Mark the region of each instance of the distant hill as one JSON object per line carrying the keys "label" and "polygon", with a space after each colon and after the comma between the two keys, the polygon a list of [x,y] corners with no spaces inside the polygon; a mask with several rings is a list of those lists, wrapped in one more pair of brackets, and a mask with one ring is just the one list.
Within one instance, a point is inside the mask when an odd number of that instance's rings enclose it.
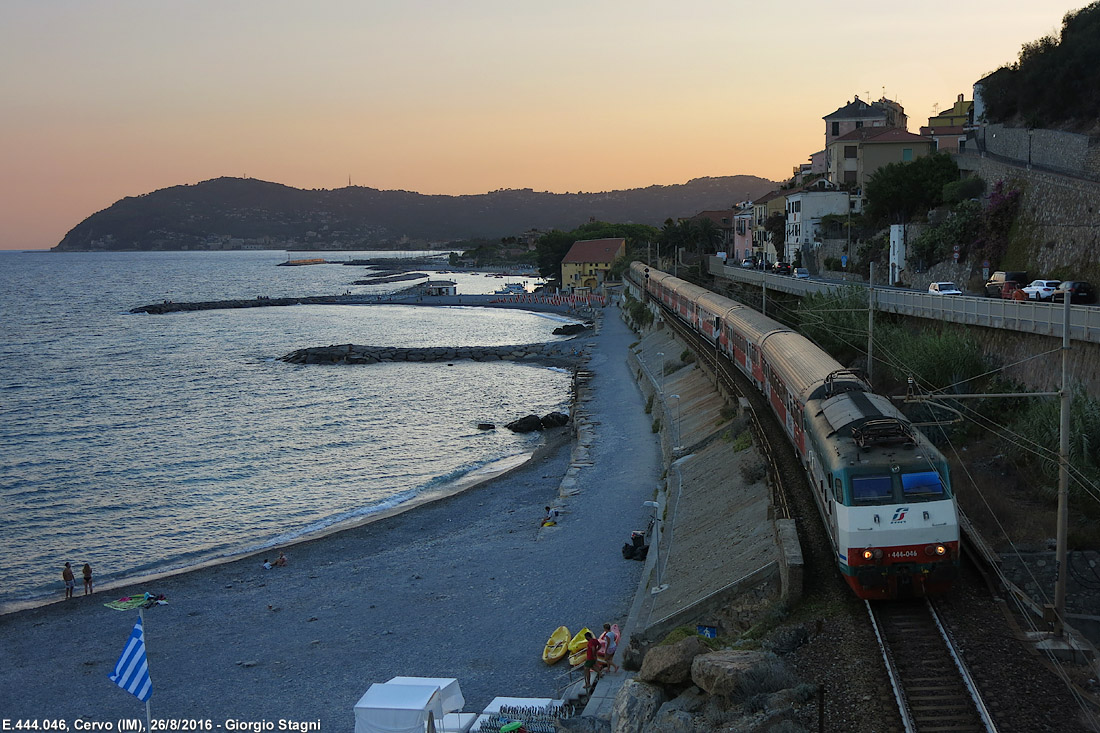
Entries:
{"label": "distant hill", "polygon": [[729,208],[734,202],[761,196],[776,187],[773,182],[754,176],[739,175],[696,179],[683,184],[596,193],[557,194],[526,189],[497,191],[476,195],[450,196],[354,187],[331,190],[303,190],[253,179],[219,178],[192,185],[176,186],[124,199],[92,215],[70,230],[54,250],[66,251],[218,249],[262,248],[323,249],[413,248],[465,239],[514,235],[530,230],[571,229],[591,219],[661,225],[665,219],[691,216],[702,210]]}

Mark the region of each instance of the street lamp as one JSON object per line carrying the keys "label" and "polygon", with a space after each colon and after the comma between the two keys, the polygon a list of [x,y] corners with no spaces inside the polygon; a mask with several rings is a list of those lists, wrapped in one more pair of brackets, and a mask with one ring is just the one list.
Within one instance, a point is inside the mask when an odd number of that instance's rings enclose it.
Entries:
{"label": "street lamp", "polygon": [[669,395],[669,399],[676,399],[676,425],[673,444],[674,443],[673,451],[674,453],[681,450],[682,446],[680,444],[680,417],[681,411],[680,407],[681,403],[679,394]]}
{"label": "street lamp", "polygon": [[651,507],[654,511],[654,535],[651,543],[654,553],[654,560],[656,571],[657,586],[651,589],[651,594],[655,595],[665,590],[668,586],[662,583],[662,571],[659,557],[660,529],[659,503],[655,501],[647,501],[642,504],[643,507]]}

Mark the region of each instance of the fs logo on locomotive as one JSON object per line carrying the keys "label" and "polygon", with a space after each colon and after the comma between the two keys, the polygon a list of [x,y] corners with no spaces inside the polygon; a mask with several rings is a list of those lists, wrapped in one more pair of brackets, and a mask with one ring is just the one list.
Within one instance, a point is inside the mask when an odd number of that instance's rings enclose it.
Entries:
{"label": "fs logo on locomotive", "polygon": [[904,523],[906,515],[910,507],[899,507],[895,512],[891,520],[891,524],[898,523]]}

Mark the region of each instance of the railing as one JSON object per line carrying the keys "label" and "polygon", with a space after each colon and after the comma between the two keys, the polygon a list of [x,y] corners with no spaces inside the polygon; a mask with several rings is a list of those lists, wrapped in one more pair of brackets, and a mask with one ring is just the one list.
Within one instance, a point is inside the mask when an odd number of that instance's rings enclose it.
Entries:
{"label": "railing", "polygon": [[[970,296],[943,296],[888,287],[875,287],[875,310],[914,317],[1057,337],[1063,334],[1064,305],[1060,303],[998,299]],[[805,280],[727,265],[720,258],[712,257],[709,261],[709,270],[712,275],[747,284],[803,296],[813,293],[826,292],[853,285],[866,288],[866,283]],[[1073,340],[1100,343],[1100,307],[1070,305],[1070,335]]]}

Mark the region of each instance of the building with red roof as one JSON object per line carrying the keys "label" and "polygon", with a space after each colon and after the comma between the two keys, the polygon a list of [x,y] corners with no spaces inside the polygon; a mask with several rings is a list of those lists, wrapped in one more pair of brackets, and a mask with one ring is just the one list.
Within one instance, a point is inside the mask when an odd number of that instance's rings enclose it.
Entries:
{"label": "building with red roof", "polygon": [[626,250],[624,238],[608,238],[602,239],[576,241],[570,248],[562,262],[562,289],[573,290],[583,287],[593,291],[603,283],[612,263],[618,258],[624,255]]}

